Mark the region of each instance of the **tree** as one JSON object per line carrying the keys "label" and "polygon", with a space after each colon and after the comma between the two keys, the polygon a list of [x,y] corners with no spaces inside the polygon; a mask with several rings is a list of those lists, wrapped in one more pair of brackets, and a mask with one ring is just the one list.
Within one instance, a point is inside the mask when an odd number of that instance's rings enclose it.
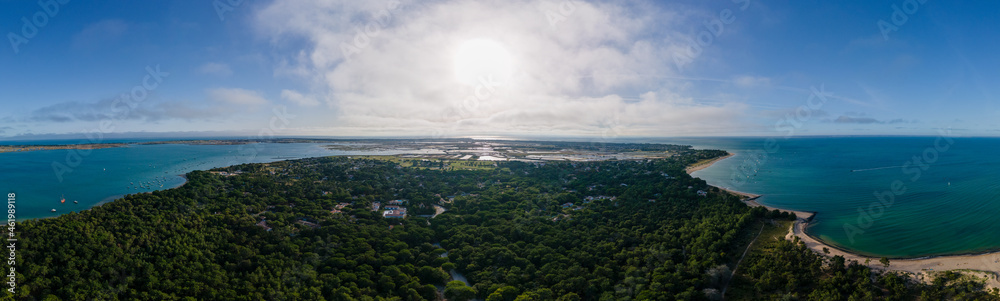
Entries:
{"label": "tree", "polygon": [[505,286],[500,288],[499,288],[492,293],[488,296],[487,301],[513,301],[519,294],[518,289],[512,286]]}
{"label": "tree", "polygon": [[890,262],[888,258],[887,257],[883,257],[878,261],[886,268],[887,268],[890,266]]}
{"label": "tree", "polygon": [[439,268],[435,268],[430,266],[422,266],[418,271],[418,277],[423,283],[434,284],[443,284],[449,277],[448,273]]}
{"label": "tree", "polygon": [[474,288],[468,286],[462,281],[455,280],[448,283],[444,291],[444,297],[450,301],[467,301],[475,298],[477,292],[476,292]]}

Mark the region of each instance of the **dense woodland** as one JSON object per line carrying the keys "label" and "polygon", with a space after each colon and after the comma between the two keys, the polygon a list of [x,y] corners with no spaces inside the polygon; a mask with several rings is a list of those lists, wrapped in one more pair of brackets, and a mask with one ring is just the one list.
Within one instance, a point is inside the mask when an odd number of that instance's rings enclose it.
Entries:
{"label": "dense woodland", "polygon": [[[683,172],[685,166],[726,154],[721,151],[697,151],[685,149],[669,160],[525,163],[504,161],[478,170],[449,170],[431,162],[401,167],[398,158],[355,158],[337,157],[234,166],[210,172],[198,171],[187,174],[188,183],[180,188],[130,196],[83,212],[24,222],[20,227],[19,290],[6,298],[36,300],[438,300],[716,300],[729,285],[734,299],[883,300],[997,299],[982,291],[982,285],[953,276],[925,286],[898,274],[874,272],[863,266],[820,256],[793,242],[773,240],[758,244],[743,261],[734,279],[731,272],[753,236],[765,225],[789,220],[789,215],[746,206],[734,196],[715,189]],[[404,219],[388,219],[370,208],[373,202],[404,200],[412,215]],[[469,285],[452,277],[451,271],[464,275]],[[432,218],[435,204],[448,210]],[[337,214],[333,210],[339,203],[350,203]]]}

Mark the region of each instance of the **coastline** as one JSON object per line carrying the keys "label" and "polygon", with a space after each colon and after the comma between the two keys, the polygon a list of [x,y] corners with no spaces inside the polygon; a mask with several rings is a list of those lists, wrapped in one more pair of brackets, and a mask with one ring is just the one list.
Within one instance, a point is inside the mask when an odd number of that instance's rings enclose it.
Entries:
{"label": "coastline", "polygon": [[[841,256],[848,260],[854,260],[863,265],[867,259],[871,261],[866,265],[873,269],[887,271],[900,271],[912,274],[922,281],[930,281],[934,277],[928,277],[931,273],[953,270],[962,270],[981,277],[989,275],[986,285],[990,288],[1000,288],[1000,252],[964,255],[945,255],[925,258],[891,259],[888,269],[879,263],[880,258],[866,256],[848,251],[838,247],[827,244],[807,234],[804,229],[808,224],[808,220],[800,218],[794,222],[785,238],[789,240],[799,239],[810,249],[817,253],[826,257]],[[828,255],[824,249],[829,251]]]}
{"label": "coastline", "polygon": [[726,156],[720,157],[706,161],[701,161],[694,164],[685,168],[685,172],[689,174],[706,168],[711,166],[720,161],[731,157],[735,155],[734,153],[728,153]]}
{"label": "coastline", "polygon": [[[912,275],[918,280],[928,283],[933,280],[932,273],[948,271],[959,271],[963,273],[986,279],[986,288],[1000,288],[1000,251],[988,253],[960,255],[946,255],[918,258],[891,259],[888,269],[879,262],[880,258],[867,256],[852,252],[843,249],[826,243],[806,233],[805,229],[817,212],[797,211],[768,206],[756,202],[762,195],[754,194],[713,186],[718,189],[740,197],[742,202],[751,207],[763,207],[769,210],[776,210],[792,213],[798,217],[789,229],[785,239],[794,241],[798,237],[809,249],[824,257],[842,256],[848,261],[853,260],[861,264],[869,261],[867,266],[875,270],[904,272]],[[707,168],[720,161],[734,155],[733,154],[714,159],[685,169],[688,174]]]}
{"label": "coastline", "polygon": [[90,143],[86,144],[77,144],[55,145],[0,145],[0,153],[5,153],[28,152],[50,150],[90,150],[112,148],[126,147],[127,143]]}

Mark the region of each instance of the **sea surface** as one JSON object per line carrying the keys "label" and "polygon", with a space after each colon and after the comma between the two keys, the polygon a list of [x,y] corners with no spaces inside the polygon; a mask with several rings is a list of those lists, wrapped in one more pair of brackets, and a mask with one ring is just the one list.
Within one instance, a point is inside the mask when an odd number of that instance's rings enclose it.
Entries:
{"label": "sea surface", "polygon": [[1000,138],[902,137],[839,137],[835,138],[777,138],[769,142],[766,138],[710,139],[684,139],[671,142],[693,145],[697,148],[725,149],[736,155],[693,174],[716,186],[762,195],[758,203],[792,210],[818,212],[805,232],[827,243],[846,250],[873,256],[896,258],[912,258],[1000,251],[1000,157],[993,152],[1000,151]]}
{"label": "sea surface", "polygon": [[[15,214],[17,220],[44,218],[74,212],[79,212],[126,195],[175,188],[186,182],[182,175],[194,170],[202,170],[248,163],[260,163],[314,157],[341,155],[388,155],[401,153],[401,151],[337,151],[324,148],[330,143],[256,143],[240,145],[197,145],[175,144],[135,145],[126,147],[86,150],[54,150],[0,153],[0,189],[6,193],[16,193]],[[419,153],[434,152],[430,150],[418,150]]]}

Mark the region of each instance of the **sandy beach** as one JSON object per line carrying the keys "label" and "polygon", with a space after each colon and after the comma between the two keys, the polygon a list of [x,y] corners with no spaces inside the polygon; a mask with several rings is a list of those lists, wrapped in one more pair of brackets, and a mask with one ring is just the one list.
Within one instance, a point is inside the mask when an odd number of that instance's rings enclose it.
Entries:
{"label": "sandy beach", "polygon": [[689,174],[704,169],[720,161],[731,157],[736,154],[730,153],[728,155],[721,157],[716,158],[708,161],[702,161],[688,167],[684,170]]}
{"label": "sandy beach", "polygon": [[[990,288],[1000,287],[998,279],[1000,275],[1000,252],[984,254],[972,255],[942,256],[930,258],[906,259],[890,259],[889,271],[900,271],[910,273],[918,279],[926,282],[932,279],[927,274],[951,270],[964,270],[963,273],[987,278],[986,284]],[[797,237],[809,248],[819,254],[829,257],[840,255],[849,260],[854,260],[864,265],[866,260],[870,260],[868,266],[874,269],[887,270],[884,266],[879,263],[879,258],[865,256],[849,252],[826,244],[805,233],[804,229],[808,224],[807,220],[800,217],[792,226],[785,238],[791,240]],[[826,255],[824,248],[828,249],[830,253]]]}
{"label": "sandy beach", "polygon": [[[715,187],[741,197],[742,201],[751,207],[763,207],[769,210],[777,210],[797,215],[797,219],[790,228],[785,238],[792,241],[796,236],[809,248],[815,252],[826,257],[841,256],[848,260],[853,260],[864,265],[866,260],[870,260],[868,266],[873,269],[904,272],[912,275],[918,280],[928,282],[934,279],[929,274],[951,270],[960,270],[965,274],[985,279],[987,288],[1000,288],[1000,252],[971,255],[940,256],[929,258],[901,259],[890,259],[890,264],[887,270],[879,261],[881,258],[869,257],[847,251],[827,244],[809,235],[804,231],[815,212],[794,211],[762,205],[756,201],[761,195],[754,194]],[[719,161],[732,156],[730,155],[692,166],[685,169],[689,173],[706,168]],[[824,252],[824,248],[830,252]]]}

